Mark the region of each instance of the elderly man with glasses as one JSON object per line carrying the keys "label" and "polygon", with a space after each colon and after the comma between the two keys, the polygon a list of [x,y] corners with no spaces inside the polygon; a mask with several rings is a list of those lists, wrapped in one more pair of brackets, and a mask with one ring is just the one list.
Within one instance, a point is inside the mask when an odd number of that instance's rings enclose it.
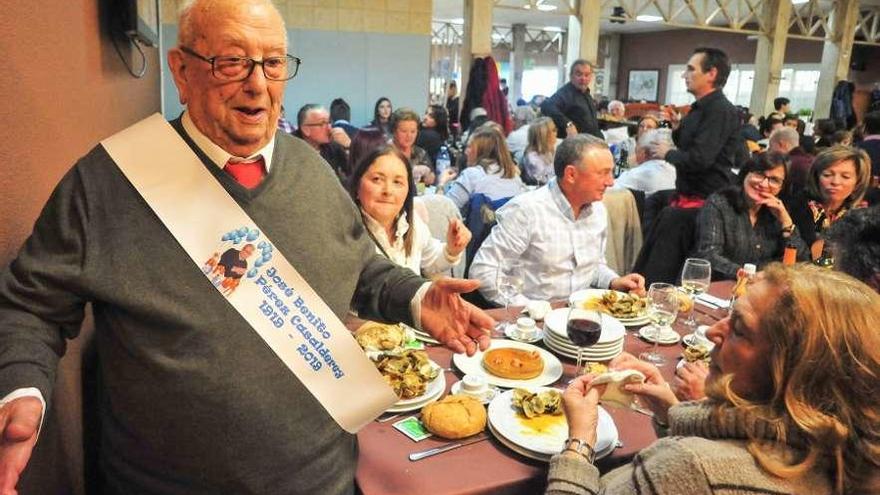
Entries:
{"label": "elderly man with glasses", "polygon": [[[35,445],[43,411],[52,394],[57,364],[67,340],[78,333],[87,302],[93,307],[100,372],[101,462],[107,493],[197,494],[246,493],[327,494],[352,493],[357,453],[356,437],[343,429],[328,412],[332,402],[313,394],[302,374],[293,374],[235,307],[236,301],[220,294],[171,233],[124,174],[107,144],[95,147],[62,179],[17,258],[0,275],[0,493],[12,493]],[[419,325],[454,351],[471,353],[488,346],[492,319],[461,300],[458,292],[476,289],[476,283],[447,279],[428,282],[378,255],[351,201],[320,157],[303,142],[275,131],[286,80],[295,76],[300,61],[289,55],[283,18],[269,0],[196,0],[181,10],[179,44],[169,52],[169,65],[186,111],[168,129],[183,147],[165,153],[192,156],[193,162],[181,161],[181,178],[172,173],[150,179],[169,186],[197,171],[231,196],[226,208],[237,206],[265,233],[334,314],[342,319],[352,306],[364,317]],[[185,210],[202,207],[206,224],[224,213],[216,204],[199,205],[186,195],[175,199]]]}

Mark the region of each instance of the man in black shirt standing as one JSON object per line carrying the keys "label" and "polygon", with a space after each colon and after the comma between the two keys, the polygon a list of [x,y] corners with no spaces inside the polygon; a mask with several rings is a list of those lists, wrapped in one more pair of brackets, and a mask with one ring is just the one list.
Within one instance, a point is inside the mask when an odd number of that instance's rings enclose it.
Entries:
{"label": "man in black shirt standing", "polygon": [[730,63],[726,54],[717,48],[697,48],[689,60],[684,75],[688,91],[696,97],[689,113],[679,122],[674,112],[669,112],[667,116],[673,125],[673,140],[678,149],[671,149],[665,142],[654,147],[654,156],[662,157],[675,166],[677,172],[676,189],[678,194],[673,203],[679,206],[699,206],[706,197],[731,183],[733,176],[731,169],[738,168],[748,155],[739,131],[740,123],[737,109],[725,96],[722,90],[730,72]]}
{"label": "man in black shirt standing", "polygon": [[556,125],[559,138],[563,138],[581,133],[586,133],[604,139],[598,125],[596,107],[589,90],[589,85],[593,77],[593,68],[591,63],[583,59],[578,59],[573,64],[570,70],[570,82],[563,86],[552,96],[544,100],[540,107],[543,115],[552,118]]}

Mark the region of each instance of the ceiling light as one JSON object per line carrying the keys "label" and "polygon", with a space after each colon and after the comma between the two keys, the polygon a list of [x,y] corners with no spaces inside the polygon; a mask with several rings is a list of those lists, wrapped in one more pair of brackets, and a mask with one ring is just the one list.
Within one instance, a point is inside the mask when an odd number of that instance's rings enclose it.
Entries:
{"label": "ceiling light", "polygon": [[540,11],[553,11],[557,10],[557,6],[553,5],[543,4],[538,4],[536,8]]}
{"label": "ceiling light", "polygon": [[798,5],[807,3],[811,0],[792,0],[792,4],[794,5]]}
{"label": "ceiling light", "polygon": [[637,21],[646,22],[659,22],[663,20],[664,19],[660,16],[650,15],[638,15],[636,18]]}

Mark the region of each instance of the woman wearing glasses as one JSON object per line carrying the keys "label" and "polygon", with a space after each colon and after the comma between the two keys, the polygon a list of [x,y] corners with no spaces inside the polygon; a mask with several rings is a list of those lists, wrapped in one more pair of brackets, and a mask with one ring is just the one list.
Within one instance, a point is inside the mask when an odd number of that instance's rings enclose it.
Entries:
{"label": "woman wearing glasses", "polygon": [[711,195],[697,217],[697,256],[709,260],[713,270],[713,280],[726,279],[735,279],[739,268],[746,263],[756,264],[759,268],[771,261],[781,261],[786,244],[796,246],[798,260],[808,260],[808,249],[786,208],[778,196],[784,187],[789,161],[788,155],[772,152],[767,152],[746,163],[740,170],[738,184]]}
{"label": "woman wearing glasses", "polygon": [[823,233],[836,221],[844,216],[850,209],[867,206],[863,199],[870,185],[870,160],[865,152],[859,149],[845,146],[834,146],[818,154],[809,172],[806,190],[787,201],[791,215],[806,244],[810,247],[812,259],[818,259],[823,253]]}

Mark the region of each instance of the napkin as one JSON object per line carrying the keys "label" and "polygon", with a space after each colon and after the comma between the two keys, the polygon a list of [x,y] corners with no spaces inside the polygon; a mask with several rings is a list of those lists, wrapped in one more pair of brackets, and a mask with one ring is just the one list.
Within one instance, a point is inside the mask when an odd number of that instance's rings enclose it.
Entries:
{"label": "napkin", "polygon": [[729,308],[729,301],[727,300],[716,297],[709,294],[701,294],[695,297],[696,301],[703,303],[705,305],[711,306],[716,308],[725,309]]}

